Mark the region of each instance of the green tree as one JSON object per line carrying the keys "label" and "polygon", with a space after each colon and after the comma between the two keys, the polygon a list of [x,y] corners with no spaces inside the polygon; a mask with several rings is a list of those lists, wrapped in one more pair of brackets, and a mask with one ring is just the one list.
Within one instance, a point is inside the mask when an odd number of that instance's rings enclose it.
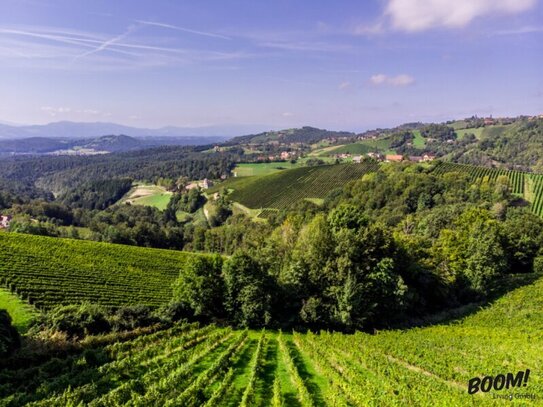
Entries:
{"label": "green tree", "polygon": [[257,261],[248,254],[238,251],[224,263],[223,269],[223,273],[226,291],[224,305],[231,321],[237,326],[250,327],[261,327],[266,326],[271,322],[272,296],[276,295],[276,291],[273,286],[270,277]]}
{"label": "green tree", "polygon": [[487,292],[490,282],[507,270],[507,257],[504,249],[502,231],[499,223],[488,210],[477,208],[469,208],[456,221],[453,229],[443,229],[434,247],[438,268],[449,280],[460,288],[466,288],[483,297]]}
{"label": "green tree", "polygon": [[195,316],[207,318],[219,317],[223,315],[223,304],[224,284],[221,276],[222,264],[222,258],[218,255],[200,256],[191,258],[182,268],[179,277],[173,285],[173,301],[186,304],[193,310]]}

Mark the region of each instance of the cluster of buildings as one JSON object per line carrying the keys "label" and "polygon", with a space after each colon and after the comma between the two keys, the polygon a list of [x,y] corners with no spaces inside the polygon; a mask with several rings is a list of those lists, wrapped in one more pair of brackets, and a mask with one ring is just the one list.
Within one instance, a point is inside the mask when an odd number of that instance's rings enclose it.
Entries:
{"label": "cluster of buildings", "polygon": [[[377,161],[384,162],[399,162],[403,161],[420,162],[426,162],[433,161],[436,157],[433,155],[425,154],[421,156],[413,156],[390,154],[383,154],[374,152],[370,152],[365,155]],[[363,156],[359,155],[352,155],[348,153],[344,153],[335,155],[335,158],[342,159],[352,158],[353,162],[359,163],[363,160]]]}
{"label": "cluster of buildings", "polygon": [[12,216],[8,215],[0,215],[0,229],[5,229],[9,228],[12,218]]}
{"label": "cluster of buildings", "polygon": [[281,152],[276,154],[264,155],[260,155],[256,158],[258,162],[259,161],[264,161],[268,160],[274,162],[272,161],[286,160],[290,160],[299,158],[300,154],[296,151],[283,151]]}
{"label": "cluster of buildings", "polygon": [[[202,181],[192,182],[185,186],[185,189],[187,190],[196,189],[194,188],[208,189],[213,186],[213,182],[206,178]],[[221,177],[221,179],[225,179],[227,177]]]}

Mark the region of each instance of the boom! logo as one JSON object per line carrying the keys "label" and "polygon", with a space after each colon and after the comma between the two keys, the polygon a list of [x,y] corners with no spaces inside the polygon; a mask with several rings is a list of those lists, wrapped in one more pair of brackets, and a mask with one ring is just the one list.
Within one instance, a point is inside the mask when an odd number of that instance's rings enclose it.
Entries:
{"label": "boom! logo", "polygon": [[498,391],[504,389],[508,389],[512,387],[525,387],[527,386],[530,373],[530,369],[526,369],[525,371],[519,371],[515,376],[513,373],[499,374],[495,377],[491,376],[486,376],[481,379],[477,377],[470,379],[468,383],[468,394],[474,394],[480,391],[483,392],[488,392],[492,389]]}

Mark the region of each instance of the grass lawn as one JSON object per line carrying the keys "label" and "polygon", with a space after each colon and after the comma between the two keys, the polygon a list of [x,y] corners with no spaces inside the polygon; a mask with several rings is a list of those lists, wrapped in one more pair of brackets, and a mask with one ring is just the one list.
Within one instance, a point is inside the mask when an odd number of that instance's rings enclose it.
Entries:
{"label": "grass lawn", "polygon": [[133,203],[137,205],[149,206],[153,206],[161,210],[165,210],[171,198],[172,193],[168,192],[164,192],[156,195],[152,195],[140,198]]}
{"label": "grass lawn", "polygon": [[318,158],[328,155],[325,153],[327,153],[340,147],[342,147],[345,145],[331,145],[333,146],[329,146],[319,147],[311,151],[309,154],[310,157],[320,157]]}
{"label": "grass lawn", "polygon": [[128,202],[133,205],[153,206],[161,210],[165,210],[173,194],[164,188],[156,185],[136,185],[118,202],[122,204],[122,203]]}
{"label": "grass lawn", "polygon": [[478,127],[480,128],[472,128],[457,130],[456,131],[457,136],[460,140],[464,138],[466,134],[470,134],[470,133],[474,134],[477,139],[481,139],[483,132],[484,128],[482,127]]}
{"label": "grass lawn", "polygon": [[420,149],[424,149],[424,148],[426,144],[425,138],[422,136],[419,130],[414,130],[413,132],[414,136],[413,145],[414,147]]}
{"label": "grass lawn", "polygon": [[304,198],[308,201],[314,203],[314,204],[319,206],[323,205],[324,201],[324,199],[320,198]]}
{"label": "grass lawn", "polygon": [[26,332],[32,319],[37,315],[37,311],[30,305],[26,303],[6,289],[0,287],[0,309],[6,309],[11,317],[14,326],[22,333]]}
{"label": "grass lawn", "polygon": [[486,126],[483,131],[482,133],[482,137],[487,138],[492,138],[500,136],[503,133],[509,128],[509,126],[503,125],[495,125],[491,126]]}
{"label": "grass lawn", "polygon": [[374,139],[364,140],[354,143],[338,146],[331,148],[322,149],[319,156],[333,155],[346,153],[351,154],[366,154],[369,152],[374,152],[376,151],[387,154],[395,154],[395,152],[390,149],[390,138],[382,138],[380,139]]}
{"label": "grass lawn", "polygon": [[288,161],[286,162],[257,163],[245,163],[239,164],[233,169],[233,173],[238,177],[255,176],[266,175],[281,171],[285,169],[289,169],[299,167],[300,163],[293,164]]}

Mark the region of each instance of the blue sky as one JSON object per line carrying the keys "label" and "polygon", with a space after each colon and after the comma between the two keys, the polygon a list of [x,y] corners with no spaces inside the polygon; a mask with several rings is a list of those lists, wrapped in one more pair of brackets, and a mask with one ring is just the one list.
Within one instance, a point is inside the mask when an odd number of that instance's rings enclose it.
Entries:
{"label": "blue sky", "polygon": [[114,122],[141,127],[247,124],[276,128],[309,125],[333,129],[360,130],[412,121],[438,121],[469,116],[543,114],[543,3],[538,0],[443,0],[309,1],[201,0],[197,1],[73,0],[0,0],[0,122],[32,124],[63,120]]}

